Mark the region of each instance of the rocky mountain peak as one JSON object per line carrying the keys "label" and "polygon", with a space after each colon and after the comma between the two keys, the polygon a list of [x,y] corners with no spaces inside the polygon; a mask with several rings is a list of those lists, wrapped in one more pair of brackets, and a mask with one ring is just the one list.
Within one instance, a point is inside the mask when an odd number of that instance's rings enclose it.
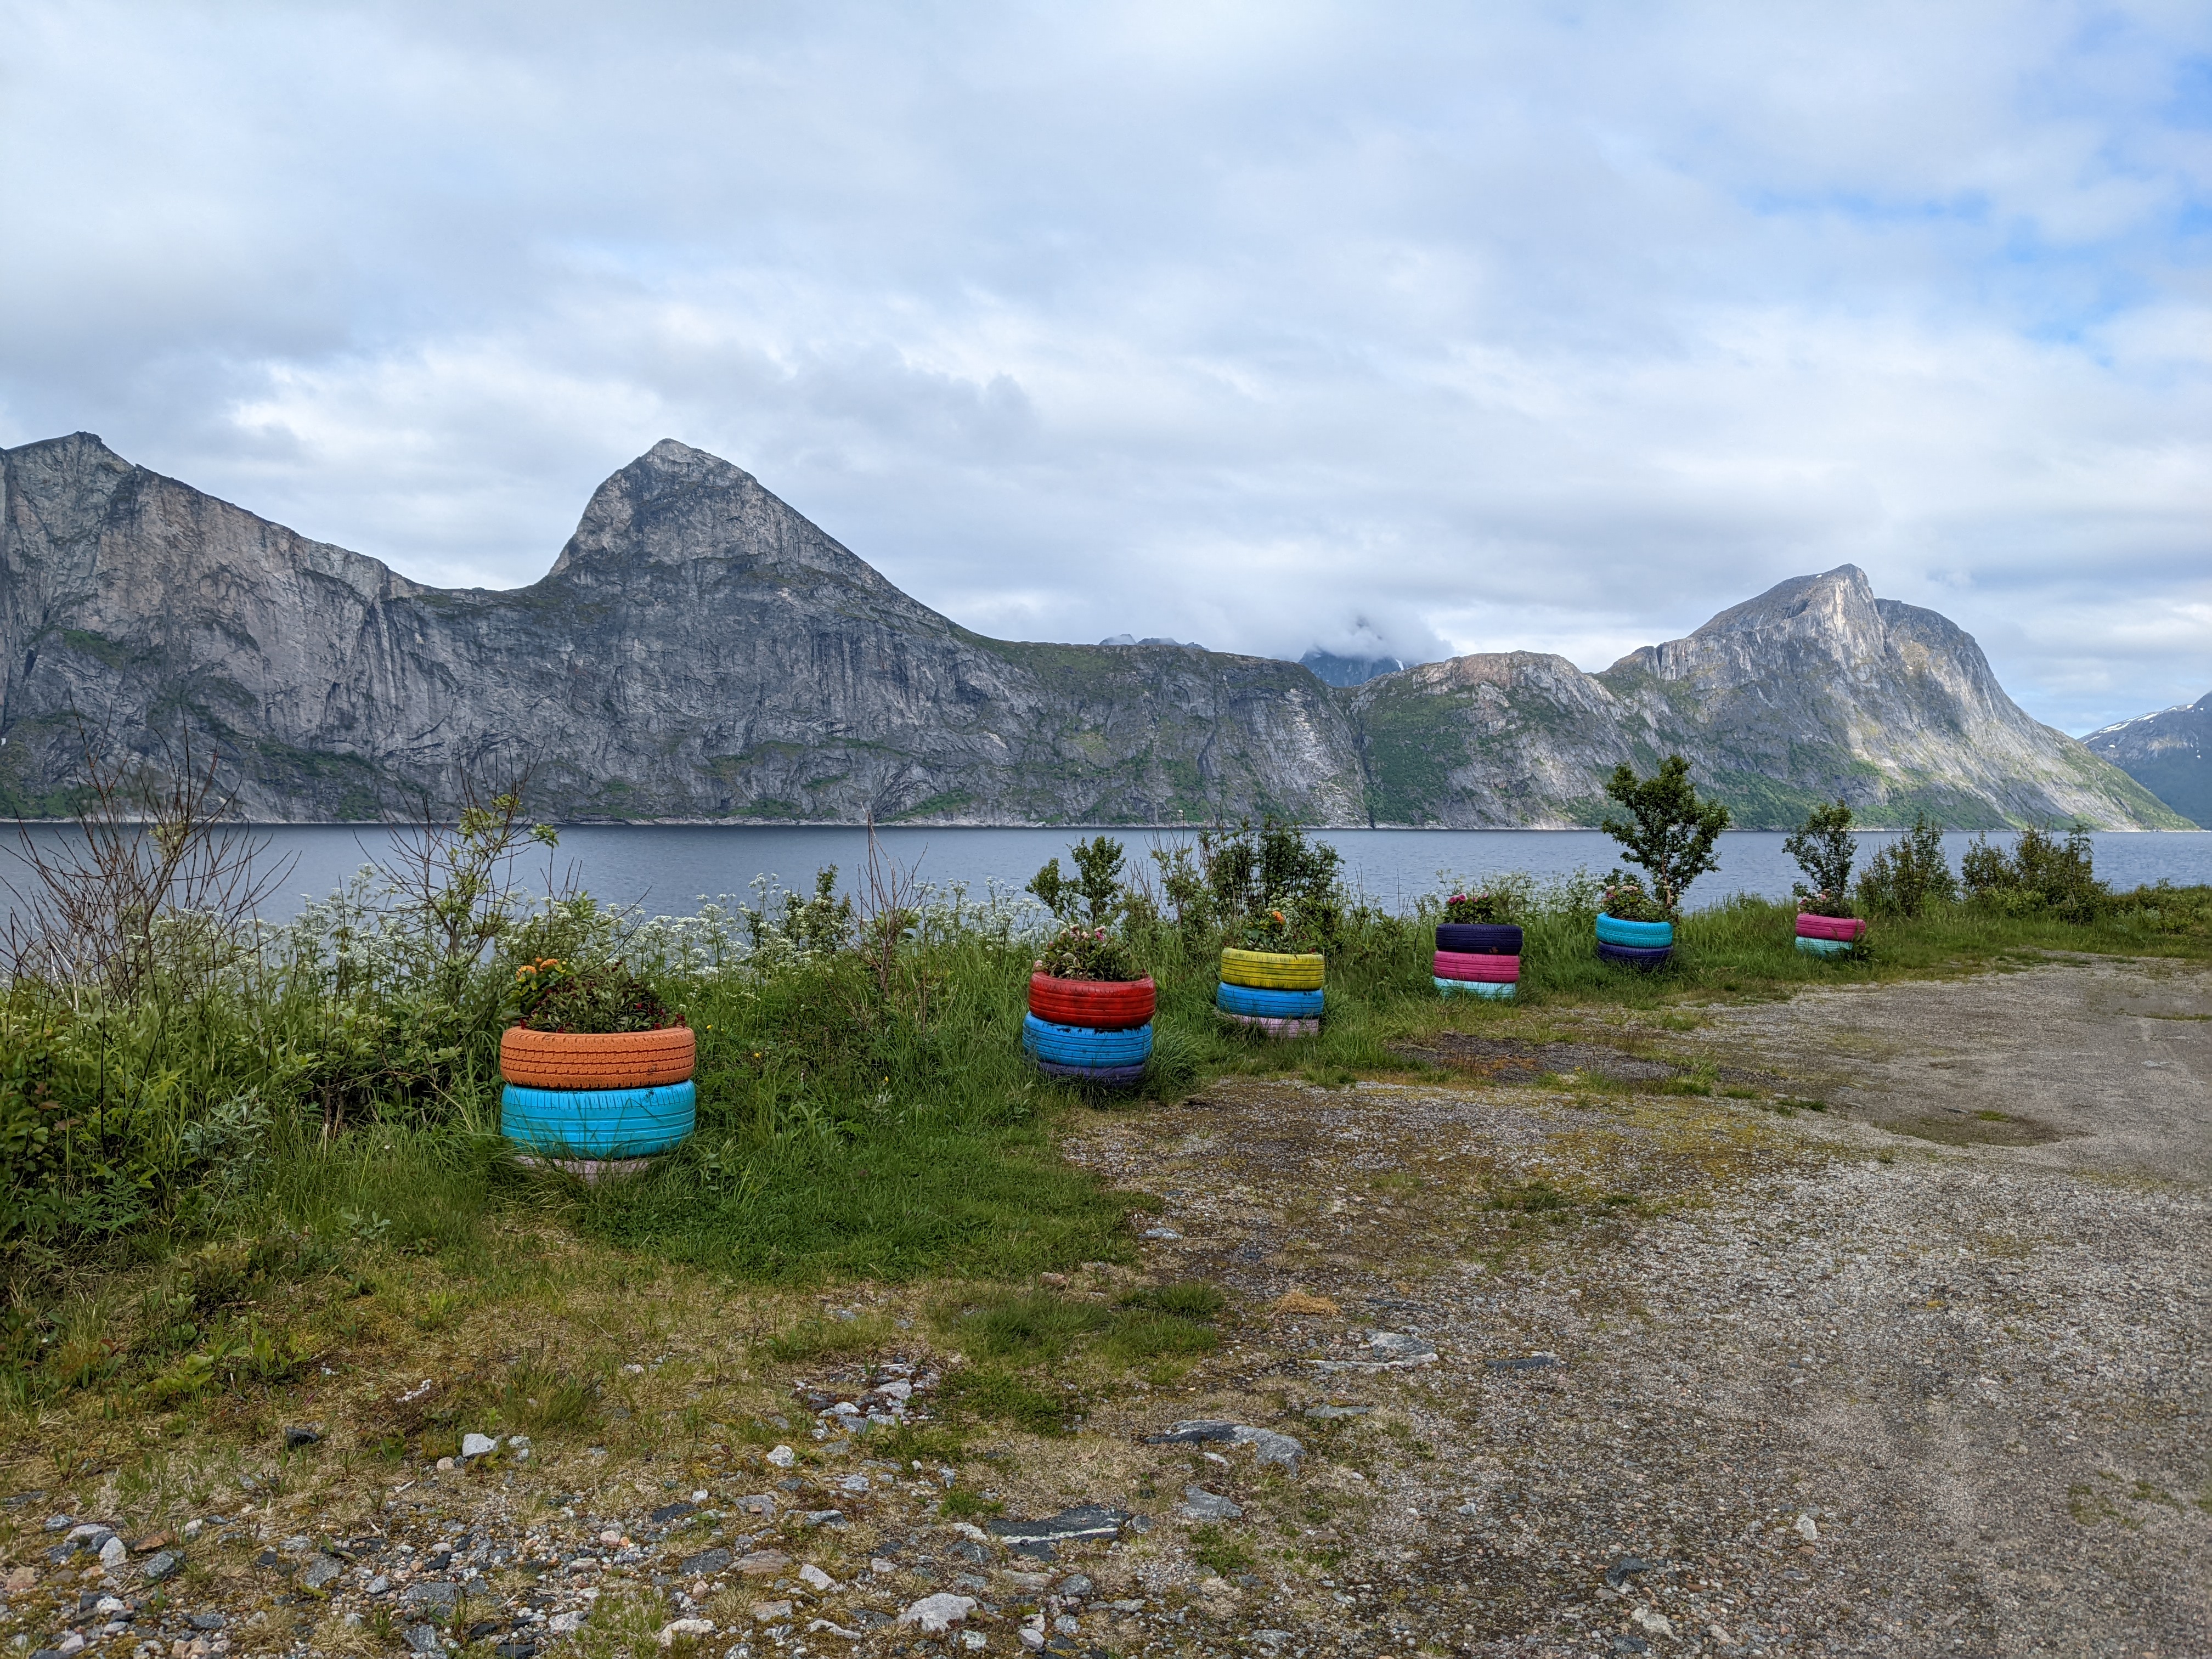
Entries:
{"label": "rocky mountain peak", "polygon": [[727,460],[672,439],[665,439],[607,478],[592,494],[574,532],[549,574],[580,586],[621,585],[655,567],[709,565],[771,582],[830,580],[884,599],[904,599],[869,566],[761,485],[754,476]]}
{"label": "rocky mountain peak", "polygon": [[1692,632],[1692,639],[1755,633],[1780,628],[1795,633],[1851,635],[1878,625],[1876,599],[1867,574],[1856,565],[1845,564],[1828,572],[1789,579],[1752,599],[1719,613]]}

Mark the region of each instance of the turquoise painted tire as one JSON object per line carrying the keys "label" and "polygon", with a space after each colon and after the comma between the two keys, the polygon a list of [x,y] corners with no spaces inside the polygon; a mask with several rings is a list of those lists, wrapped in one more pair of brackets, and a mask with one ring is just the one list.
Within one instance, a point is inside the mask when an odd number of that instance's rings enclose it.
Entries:
{"label": "turquoise painted tire", "polygon": [[1446,994],[1464,994],[1494,999],[1511,999],[1517,987],[1512,982],[1462,981],[1432,976],[1433,982],[1439,992]]}
{"label": "turquoise painted tire", "polygon": [[1150,1023],[1133,1028],[1109,1030],[1048,1023],[1030,1014],[1024,1017],[1022,1042],[1024,1051],[1037,1060],[1060,1066],[1110,1069],[1144,1065],[1149,1059],[1152,1047],[1152,1029]]}
{"label": "turquoise painted tire", "polygon": [[1231,1013],[1278,1018],[1310,1018],[1322,1016],[1325,994],[1320,990],[1301,991],[1248,987],[1221,981],[1217,986],[1216,1007]]}
{"label": "turquoise painted tire", "polygon": [[647,1157],[671,1150],[691,1135],[696,1124],[696,1098],[694,1083],[689,1082],[636,1089],[547,1090],[508,1084],[501,1095],[501,1129],[505,1138],[542,1156],[602,1159]]}
{"label": "turquoise painted tire", "polygon": [[1602,944],[1642,949],[1655,949],[1670,946],[1674,944],[1674,927],[1672,922],[1646,922],[1625,921],[1601,913],[1595,919],[1596,939]]}
{"label": "turquoise painted tire", "polygon": [[1819,939],[1800,936],[1795,940],[1797,950],[1825,957],[1850,955],[1856,947],[1850,941]]}

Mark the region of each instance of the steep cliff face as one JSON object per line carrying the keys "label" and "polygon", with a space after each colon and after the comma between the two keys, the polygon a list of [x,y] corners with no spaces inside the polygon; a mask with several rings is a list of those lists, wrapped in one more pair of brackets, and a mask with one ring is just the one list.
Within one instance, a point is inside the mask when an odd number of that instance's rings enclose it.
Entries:
{"label": "steep cliff face", "polygon": [[1593,677],[1560,659],[1522,653],[1460,658],[1334,690],[1299,665],[1167,644],[1097,647],[999,642],[970,633],[909,598],[732,465],[665,441],[605,483],[544,580],[513,592],[435,590],[125,462],[88,434],[0,452],[0,811],[64,811],[87,736],[144,754],[182,724],[220,750],[250,813],[269,820],[399,815],[528,769],[533,811],[563,817],[1167,823],[1273,811],[1320,823],[1541,824],[1590,822],[1612,766],[1682,750],[1749,824],[1794,823],[1807,801],[1839,791],[1880,817],[1924,803],[1953,824],[2081,817],[2107,825],[2177,822],[2124,775],[2010,704],[1969,638],[1934,614],[1875,600],[1856,569],[1800,580]]}
{"label": "steep cliff face", "polygon": [[1172,647],[1024,647],[982,640],[911,599],[733,465],[666,441],[603,484],[546,579],[514,592],[430,589],[124,461],[88,434],[0,453],[0,649],[5,652],[0,775],[17,811],[55,805],[81,759],[80,720],[142,750],[181,719],[213,738],[237,768],[243,805],[258,817],[366,817],[453,799],[464,775],[496,780],[530,768],[534,809],[562,817],[854,819],[866,814],[957,822],[1206,821],[1217,812],[1274,811],[1340,822],[1359,813],[1355,738],[1326,689],[1297,665]]}
{"label": "steep cliff face", "polygon": [[1701,787],[1729,803],[1741,827],[1793,827],[1810,804],[1842,796],[1871,824],[1907,823],[1918,810],[1954,828],[2084,821],[2103,828],[2174,827],[2172,813],[2074,739],[2033,720],[2002,692],[1973,639],[1935,612],[1875,598],[1863,571],[1850,566],[1791,580],[1714,617],[1687,638],[1638,649],[1594,677],[1558,658],[1518,653],[1462,658],[1372,681],[1352,694],[1365,736],[1370,801],[1377,821],[1465,826],[1590,823],[1604,815],[1603,777],[1622,762],[1646,770],[1670,751],[1690,758]]}
{"label": "steep cliff face", "polygon": [[2170,807],[2202,827],[2212,828],[2212,694],[2196,702],[2120,722],[2089,734],[2082,742],[2093,752],[2121,769]]}

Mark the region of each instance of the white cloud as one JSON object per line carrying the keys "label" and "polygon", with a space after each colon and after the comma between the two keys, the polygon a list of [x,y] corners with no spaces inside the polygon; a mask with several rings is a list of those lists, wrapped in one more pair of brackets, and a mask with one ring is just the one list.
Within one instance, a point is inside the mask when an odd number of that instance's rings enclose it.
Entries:
{"label": "white cloud", "polygon": [[120,4],[0,0],[11,44],[0,107],[12,187],[0,262],[0,442],[91,428],[128,455],[427,580],[505,586],[541,575],[598,478],[665,435],[727,454],[925,601],[986,632],[1088,640],[1125,630],[1280,653],[1367,641],[1409,655],[1523,645],[1598,665],[1789,575],[1856,561],[1886,594],[1941,608],[1979,635],[2021,701],[2073,730],[2199,696],[2212,681],[2212,348],[2203,213],[2212,163],[2201,6],[2028,4],[1389,9],[1185,3],[1076,7]]}

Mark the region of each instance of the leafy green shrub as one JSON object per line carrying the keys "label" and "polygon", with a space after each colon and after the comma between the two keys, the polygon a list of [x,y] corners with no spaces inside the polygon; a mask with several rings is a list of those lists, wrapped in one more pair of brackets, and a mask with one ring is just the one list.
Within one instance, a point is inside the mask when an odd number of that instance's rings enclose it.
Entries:
{"label": "leafy green shrub", "polygon": [[1603,913],[1622,921],[1658,922],[1669,921],[1672,915],[1669,908],[1650,896],[1638,878],[1617,872],[1612,883],[1605,888],[1603,895]]}
{"label": "leafy green shrub", "polygon": [[1854,914],[1848,897],[1857,847],[1851,829],[1853,815],[1850,806],[1839,798],[1835,803],[1813,807],[1799,829],[1785,839],[1784,846],[1807,878],[1793,884],[1793,893],[1801,902],[1800,909],[1819,915],[1847,919]]}
{"label": "leafy green shrub", "polygon": [[1464,892],[1454,893],[1443,901],[1443,919],[1451,924],[1506,924],[1515,920],[1510,893],[1486,889],[1471,895]]}
{"label": "leafy green shrub", "polygon": [[1093,928],[1072,924],[1050,939],[1032,969],[1058,979],[1120,981],[1133,981],[1142,976],[1127,942],[1102,926]]}
{"label": "leafy green shrub", "polygon": [[2063,841],[2033,828],[2021,832],[2009,855],[1982,835],[1961,858],[1961,878],[1969,902],[2009,914],[2045,912],[2075,924],[2094,922],[2112,903],[2109,888],[2094,877],[2092,843],[2086,830],[2077,825]]}
{"label": "leafy green shrub", "polygon": [[600,1034],[650,1031],[682,1024],[682,1017],[671,1013],[651,986],[634,974],[610,966],[574,967],[550,957],[516,968],[515,1025],[538,1031]]}
{"label": "leafy green shrub", "polygon": [[1125,853],[1121,842],[1102,835],[1085,842],[1077,842],[1070,850],[1079,874],[1073,881],[1061,871],[1057,857],[1048,860],[1025,888],[1056,916],[1073,925],[1085,921],[1093,930],[1110,927],[1125,908],[1127,902],[1121,884]]}
{"label": "leafy green shrub", "polygon": [[1731,820],[1727,808],[1717,802],[1701,801],[1689,781],[1688,762],[1679,756],[1668,756],[1651,779],[1639,779],[1626,764],[1618,766],[1607,785],[1607,794],[1627,810],[1627,818],[1606,817],[1598,827],[1621,844],[1627,861],[1644,869],[1650,881],[1650,895],[1668,918],[1677,913],[1689,886],[1698,876],[1718,868],[1716,840]]}
{"label": "leafy green shrub", "polygon": [[1954,902],[1957,896],[1957,882],[1942,848],[1941,827],[1930,823],[1923,814],[1917,814],[1912,827],[1903,837],[1880,848],[1860,875],[1857,889],[1859,906],[1872,911],[1917,919],[1936,904]]}
{"label": "leafy green shrub", "polygon": [[1218,826],[1199,832],[1194,843],[1153,848],[1163,894],[1175,913],[1176,929],[1192,942],[1234,936],[1246,923],[1281,911],[1301,938],[1310,938],[1322,951],[1334,948],[1346,918],[1340,855],[1333,847],[1310,842],[1304,827],[1268,817],[1256,830],[1248,818],[1232,828]]}

